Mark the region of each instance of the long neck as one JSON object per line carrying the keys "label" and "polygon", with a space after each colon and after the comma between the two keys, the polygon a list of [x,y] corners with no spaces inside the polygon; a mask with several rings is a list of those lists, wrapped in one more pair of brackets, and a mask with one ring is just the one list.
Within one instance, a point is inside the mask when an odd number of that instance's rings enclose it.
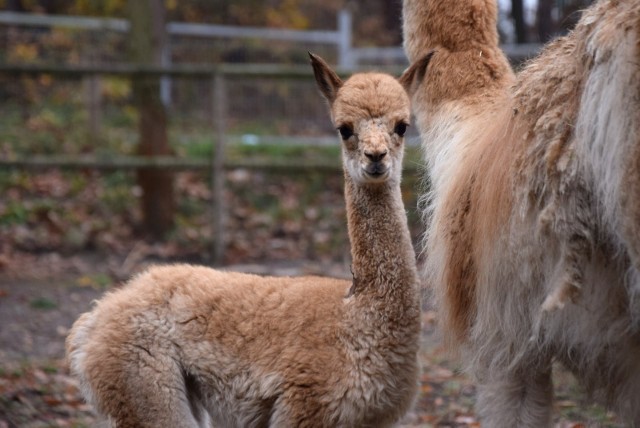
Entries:
{"label": "long neck", "polygon": [[514,81],[513,70],[498,44],[496,0],[458,0],[453,6],[451,0],[403,0],[403,28],[405,52],[412,63],[422,58],[429,52],[434,51],[420,90],[413,94],[413,105],[417,116],[432,116],[435,112],[436,107],[444,103],[461,101],[466,105],[503,94]]}
{"label": "long neck", "polygon": [[401,305],[406,305],[408,300],[417,300],[417,276],[415,255],[412,245],[401,195],[399,182],[374,185],[356,185],[346,174],[345,185],[345,192],[354,281],[353,293],[357,297],[370,298],[396,302]]}
{"label": "long neck", "polygon": [[496,0],[457,0],[455,6],[448,0],[403,0],[403,24],[405,48],[412,63],[433,49],[443,48],[452,52],[471,49],[489,49],[498,47],[497,16],[497,7]]}

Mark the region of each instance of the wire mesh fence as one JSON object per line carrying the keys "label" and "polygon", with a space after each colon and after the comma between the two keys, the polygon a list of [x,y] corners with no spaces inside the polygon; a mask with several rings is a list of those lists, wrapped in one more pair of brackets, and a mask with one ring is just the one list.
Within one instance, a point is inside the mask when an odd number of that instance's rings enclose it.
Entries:
{"label": "wire mesh fence", "polygon": [[[347,237],[343,218],[339,145],[324,102],[314,84],[305,47],[290,42],[257,40],[247,43],[178,36],[171,37],[171,66],[139,67],[126,62],[127,39],[116,20],[114,29],[75,29],[55,27],[0,25],[0,40],[8,48],[0,52],[0,188],[10,197],[0,203],[0,239],[18,249],[76,251],[91,248],[126,251],[124,242],[137,235],[143,220],[139,209],[140,192],[134,172],[142,168],[173,169],[178,208],[167,251],[219,262],[290,258],[344,259]],[[143,158],[137,156],[140,114],[133,88],[134,79],[163,79],[168,137],[174,156]],[[246,60],[290,62],[293,66],[266,64],[219,65],[220,60],[241,62]],[[314,50],[334,62],[338,56],[335,48],[317,43]],[[216,145],[224,138],[224,165],[216,169]],[[60,184],[55,191],[42,184],[42,179]],[[218,105],[220,87],[224,92],[224,106]],[[419,162],[409,157],[411,167]]]}

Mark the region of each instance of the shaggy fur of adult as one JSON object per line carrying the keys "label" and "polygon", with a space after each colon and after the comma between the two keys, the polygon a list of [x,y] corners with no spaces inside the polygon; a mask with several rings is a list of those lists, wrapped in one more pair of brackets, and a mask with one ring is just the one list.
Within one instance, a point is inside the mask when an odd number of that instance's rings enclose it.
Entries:
{"label": "shaggy fur of adult", "polygon": [[72,373],[80,379],[87,400],[115,427],[189,427],[204,426],[243,427],[381,427],[393,425],[410,407],[418,386],[420,318],[418,277],[400,190],[405,125],[410,121],[409,97],[395,78],[382,74],[357,74],[344,82],[319,58],[312,55],[312,63],[320,89],[330,104],[332,118],[342,137],[345,189],[354,278],[352,282],[318,277],[285,278],[256,276],[185,265],[154,267],[98,301],[95,307],[76,321],[67,340],[67,353]]}
{"label": "shaggy fur of adult", "polygon": [[547,45],[516,77],[499,47],[496,28],[497,8],[495,0],[459,0],[453,8],[448,0],[403,0],[404,46],[412,65],[405,76],[421,136],[432,190],[425,198],[427,228],[424,249],[427,258],[425,277],[437,300],[445,339],[456,349],[462,350],[479,385],[477,409],[486,427],[537,427],[549,425],[553,395],[551,376],[552,362],[557,359],[575,374],[592,396],[616,411],[630,424],[640,425],[640,57],[640,0],[601,0],[585,11],[574,32]]}

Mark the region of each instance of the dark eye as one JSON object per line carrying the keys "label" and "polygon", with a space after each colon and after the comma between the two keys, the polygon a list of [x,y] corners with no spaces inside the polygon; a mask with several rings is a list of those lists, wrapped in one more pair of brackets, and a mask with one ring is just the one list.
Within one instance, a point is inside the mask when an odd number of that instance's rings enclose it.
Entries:
{"label": "dark eye", "polygon": [[353,134],[353,130],[351,126],[347,125],[343,125],[338,128],[338,130],[343,140],[346,140],[350,138]]}
{"label": "dark eye", "polygon": [[407,124],[403,122],[398,122],[400,123],[397,123],[394,129],[394,132],[401,137],[403,137],[407,129]]}

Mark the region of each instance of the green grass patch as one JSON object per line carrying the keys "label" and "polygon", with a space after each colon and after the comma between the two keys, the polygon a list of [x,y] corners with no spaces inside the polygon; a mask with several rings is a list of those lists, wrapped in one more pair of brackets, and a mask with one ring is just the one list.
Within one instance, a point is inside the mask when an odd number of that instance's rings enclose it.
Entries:
{"label": "green grass patch", "polygon": [[45,373],[50,374],[57,374],[59,370],[58,369],[58,368],[52,365],[45,365],[42,369]]}
{"label": "green grass patch", "polygon": [[0,211],[0,225],[8,226],[18,224],[22,224],[26,223],[29,217],[29,210],[21,203],[17,201],[9,201],[5,206],[4,210]]}
{"label": "green grass patch", "polygon": [[102,273],[97,273],[92,275],[84,275],[80,277],[76,280],[76,285],[83,287],[89,287],[93,288],[97,290],[103,290],[109,287],[113,282],[113,281],[109,275]]}
{"label": "green grass patch", "polygon": [[58,306],[56,302],[48,298],[44,297],[39,297],[34,299],[30,301],[30,306],[35,309],[46,310],[50,310],[54,309]]}

